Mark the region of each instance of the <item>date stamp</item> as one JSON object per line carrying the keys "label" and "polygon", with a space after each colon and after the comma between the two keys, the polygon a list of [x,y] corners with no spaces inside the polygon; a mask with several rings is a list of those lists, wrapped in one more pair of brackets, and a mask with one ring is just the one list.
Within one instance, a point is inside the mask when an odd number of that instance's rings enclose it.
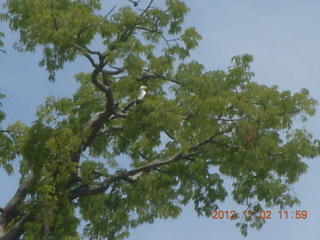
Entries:
{"label": "date stamp", "polygon": [[265,219],[271,219],[275,218],[280,219],[307,219],[308,215],[308,211],[304,210],[288,211],[279,211],[274,213],[270,210],[264,211],[260,211],[257,213],[253,213],[253,211],[249,211],[237,212],[234,210],[226,211],[218,210],[214,211],[212,211],[213,217],[212,215],[212,219],[237,219],[241,218],[248,219],[256,218]]}

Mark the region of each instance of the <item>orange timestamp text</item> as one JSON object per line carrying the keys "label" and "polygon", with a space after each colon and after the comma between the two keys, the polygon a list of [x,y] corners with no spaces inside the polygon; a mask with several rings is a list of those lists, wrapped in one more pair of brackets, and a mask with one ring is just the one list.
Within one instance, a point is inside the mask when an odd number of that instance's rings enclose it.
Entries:
{"label": "orange timestamp text", "polygon": [[212,219],[237,219],[241,218],[248,219],[256,218],[265,219],[271,219],[275,217],[279,219],[307,219],[308,215],[308,211],[304,210],[288,211],[277,211],[279,212],[272,214],[274,213],[270,210],[264,211],[260,211],[256,213],[252,212],[254,211],[249,211],[237,212],[234,210],[228,211],[216,210],[211,212],[213,213]]}

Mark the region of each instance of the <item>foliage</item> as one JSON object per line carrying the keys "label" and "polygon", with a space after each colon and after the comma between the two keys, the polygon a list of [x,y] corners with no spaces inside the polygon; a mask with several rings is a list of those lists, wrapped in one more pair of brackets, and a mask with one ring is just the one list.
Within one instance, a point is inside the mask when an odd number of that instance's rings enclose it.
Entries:
{"label": "foliage", "polygon": [[[293,120],[300,118],[304,123],[308,116],[314,116],[316,102],[305,89],[293,94],[288,91],[281,91],[275,86],[269,87],[252,81],[254,74],[250,72],[250,64],[253,59],[250,55],[237,56],[232,59],[232,65],[228,71],[206,71],[202,65],[195,61],[187,62],[190,50],[194,49],[201,38],[194,28],[183,30],[181,26],[188,9],[184,3],[178,0],[166,0],[164,9],[157,7],[153,1],[139,3],[138,7],[126,6],[115,9],[97,0],[33,0],[8,0],[6,4],[7,12],[0,17],[8,22],[11,29],[20,33],[17,50],[34,51],[43,48],[43,60],[39,63],[47,68],[50,80],[54,80],[54,73],[68,62],[84,56],[93,68],[92,73],[80,73],[75,76],[80,88],[72,96],[59,99],[50,96],[38,109],[37,118],[30,127],[18,121],[0,133],[1,146],[5,146],[1,152],[1,166],[11,173],[13,159],[20,159],[21,185],[13,199],[15,204],[8,204],[3,208],[0,222],[6,231],[5,235],[23,239],[80,239],[76,229],[81,219],[87,222],[83,233],[90,239],[121,239],[128,236],[130,229],[147,222],[151,223],[157,218],[175,218],[180,214],[182,206],[192,201],[198,215],[210,216],[219,201],[223,201],[229,194],[222,181],[226,176],[233,179],[233,189],[229,192],[237,203],[244,204],[254,212],[260,211],[264,205],[286,207],[298,203],[298,199],[290,191],[291,187],[307,169],[307,165],[302,161],[302,157],[315,158],[319,152],[319,145],[305,129],[294,129]],[[245,235],[248,224],[258,229],[263,225],[259,219],[238,224]],[[148,86],[148,95],[141,101],[135,100],[141,85]],[[90,122],[91,116],[96,116],[95,120]]]}

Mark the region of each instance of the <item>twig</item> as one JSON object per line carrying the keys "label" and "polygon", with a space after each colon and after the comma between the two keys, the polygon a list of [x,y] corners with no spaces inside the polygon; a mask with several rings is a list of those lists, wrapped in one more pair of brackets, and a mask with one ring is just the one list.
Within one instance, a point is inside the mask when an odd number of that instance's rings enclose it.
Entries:
{"label": "twig", "polygon": [[114,6],[113,7],[104,17],[105,18],[106,18],[113,12],[116,7],[116,5]]}
{"label": "twig", "polygon": [[56,17],[52,14],[51,15],[53,19],[53,23],[56,31],[60,30],[59,29],[57,25]]}
{"label": "twig", "polygon": [[93,25],[91,24],[89,24],[89,25],[85,27],[81,30],[80,31],[77,36],[77,39],[79,39],[82,33],[88,29]]}

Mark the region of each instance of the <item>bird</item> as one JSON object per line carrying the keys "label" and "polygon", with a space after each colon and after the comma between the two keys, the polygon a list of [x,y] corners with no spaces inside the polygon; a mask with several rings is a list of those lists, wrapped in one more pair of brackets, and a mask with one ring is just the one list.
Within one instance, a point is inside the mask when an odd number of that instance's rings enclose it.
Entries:
{"label": "bird", "polygon": [[139,94],[137,100],[139,101],[143,99],[147,93],[147,87],[143,85],[140,87]]}
{"label": "bird", "polygon": [[138,97],[134,100],[130,101],[122,110],[123,112],[124,110],[124,112],[128,110],[132,105],[141,103],[143,98],[144,98],[147,93],[147,87],[143,85],[142,85],[139,90],[139,92]]}

